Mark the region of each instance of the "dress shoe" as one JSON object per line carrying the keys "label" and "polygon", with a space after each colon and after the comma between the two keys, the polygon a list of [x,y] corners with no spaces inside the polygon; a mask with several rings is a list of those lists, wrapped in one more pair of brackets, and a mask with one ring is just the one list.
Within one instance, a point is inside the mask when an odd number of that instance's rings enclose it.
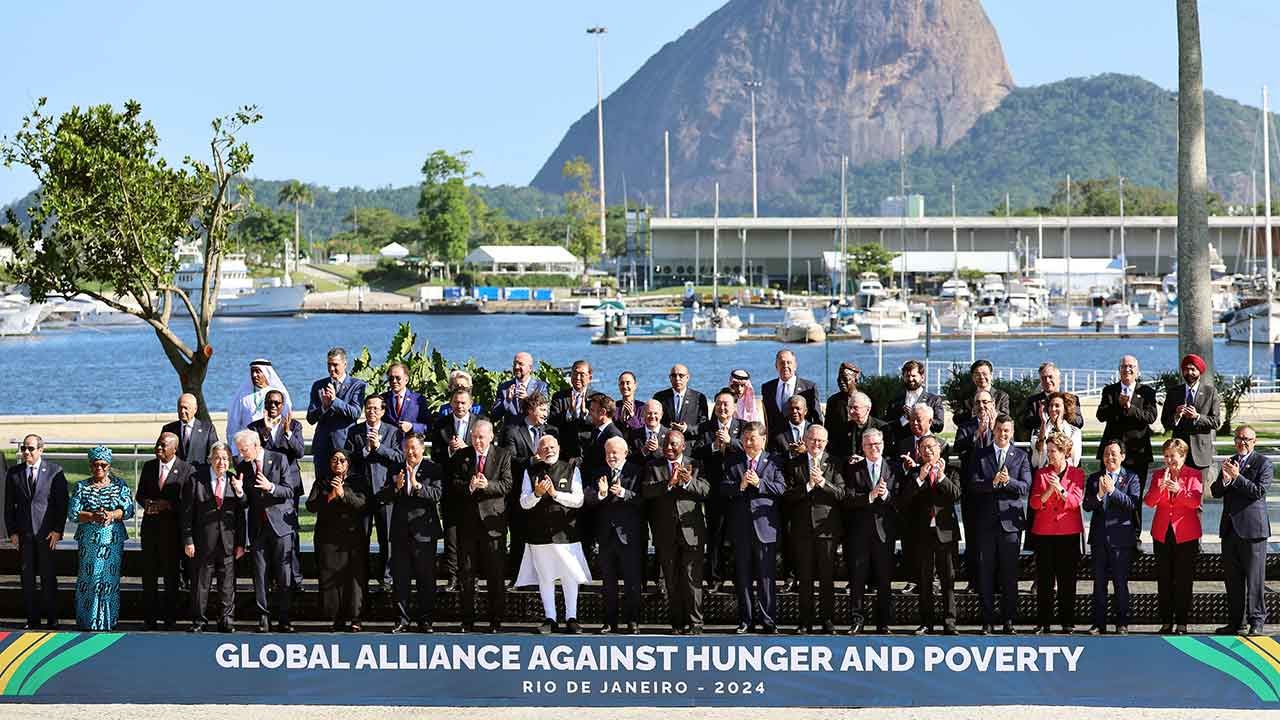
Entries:
{"label": "dress shoe", "polygon": [[876,625],[876,634],[883,635],[891,635],[892,631],[888,625]]}
{"label": "dress shoe", "polygon": [[835,633],[835,625],[831,621],[827,621],[823,623],[821,631],[823,635],[831,635]]}
{"label": "dress shoe", "polygon": [[189,627],[188,632],[193,633],[202,633],[204,630],[204,623],[195,622]]}
{"label": "dress shoe", "polygon": [[291,634],[295,632],[295,630],[291,623],[282,623],[276,626],[276,633]]}
{"label": "dress shoe", "polygon": [[1115,629],[1115,634],[1124,636],[1129,634],[1129,631],[1127,625],[1117,625]]}
{"label": "dress shoe", "polygon": [[1018,632],[1012,623],[1006,623],[1003,628],[1003,634],[1011,636],[1019,634]]}
{"label": "dress shoe", "polygon": [[1163,624],[1158,630],[1158,634],[1165,635],[1173,634],[1173,624]]}
{"label": "dress shoe", "polygon": [[224,621],[219,623],[218,628],[220,632],[228,634],[233,634],[235,631],[235,627],[233,623],[228,621]]}
{"label": "dress shoe", "polygon": [[1214,629],[1213,634],[1221,636],[1228,636],[1240,634],[1244,634],[1241,627],[1229,624]]}
{"label": "dress shoe", "polygon": [[464,622],[460,624],[459,633],[471,633],[475,631],[474,623],[470,622]]}
{"label": "dress shoe", "polygon": [[673,626],[670,631],[672,635],[686,635],[691,634],[691,626]]}
{"label": "dress shoe", "polygon": [[402,621],[398,621],[394,626],[391,631],[392,634],[402,634],[407,632],[410,628],[409,623]]}
{"label": "dress shoe", "polygon": [[565,633],[573,635],[582,634],[582,629],[576,618],[570,618],[566,620],[565,627]]}
{"label": "dress shoe", "polygon": [[904,587],[902,593],[911,595],[916,594],[917,584],[908,582]]}
{"label": "dress shoe", "polygon": [[629,622],[625,631],[625,634],[632,635],[639,635],[639,628],[638,623],[634,622]]}
{"label": "dress shoe", "polygon": [[795,579],[786,579],[779,590],[780,593],[792,593],[796,591],[797,583]]}
{"label": "dress shoe", "polygon": [[983,624],[977,634],[983,636],[988,636],[992,634],[993,630],[993,626],[990,624]]}
{"label": "dress shoe", "polygon": [[1072,635],[1075,631],[1075,627],[1072,625],[1063,625],[1062,628],[1062,634],[1067,635]]}
{"label": "dress shoe", "polygon": [[860,634],[862,632],[864,625],[863,619],[859,618],[855,618],[850,627],[847,634],[852,636]]}
{"label": "dress shoe", "polygon": [[1031,634],[1040,635],[1048,634],[1052,632],[1050,626],[1046,625],[1036,625]]}
{"label": "dress shoe", "polygon": [[914,635],[921,636],[933,633],[933,626],[921,624],[913,632]]}
{"label": "dress shoe", "polygon": [[257,633],[270,633],[270,624],[268,618],[260,618],[257,625]]}
{"label": "dress shoe", "polygon": [[431,621],[421,621],[417,623],[416,631],[421,634],[433,634],[434,630]]}
{"label": "dress shoe", "polygon": [[443,590],[443,592],[450,593],[455,593],[461,591],[457,580],[451,580],[446,586]]}
{"label": "dress shoe", "polygon": [[618,631],[615,625],[611,623],[606,623],[599,628],[595,634],[604,635],[612,634]]}
{"label": "dress shoe", "polygon": [[686,634],[696,636],[701,636],[703,633],[703,626],[699,624],[700,625],[692,625],[688,626]]}
{"label": "dress shoe", "polygon": [[1266,633],[1264,624],[1257,624],[1250,627],[1247,634],[1250,636],[1264,636]]}
{"label": "dress shoe", "polygon": [[362,627],[361,623],[352,621],[347,628],[347,633],[353,634],[362,632]]}
{"label": "dress shoe", "polygon": [[711,593],[717,593],[721,592],[722,586],[722,582],[717,580],[718,581],[712,581],[708,584],[706,592]]}
{"label": "dress shoe", "polygon": [[739,635],[743,635],[748,633],[751,629],[750,625],[746,623],[740,623],[735,630],[733,634]]}
{"label": "dress shoe", "polygon": [[376,583],[368,587],[367,594],[372,595],[380,595],[385,592],[385,588],[382,583]]}
{"label": "dress shoe", "polygon": [[556,627],[556,624],[554,620],[550,618],[545,618],[535,631],[537,634],[544,635],[548,635],[555,631]]}
{"label": "dress shoe", "polygon": [[489,624],[488,628],[488,632],[492,634],[497,634],[502,632],[502,626],[501,622],[494,621]]}
{"label": "dress shoe", "polygon": [[808,635],[811,631],[811,627],[803,625],[799,625],[793,630],[793,634],[799,636]]}
{"label": "dress shoe", "polygon": [[777,634],[777,629],[775,625],[764,625],[761,630],[761,633],[767,635],[772,635]]}
{"label": "dress shoe", "polygon": [[1187,625],[1184,623],[1180,623],[1175,626],[1174,633],[1176,635],[1187,635]]}
{"label": "dress shoe", "polygon": [[943,634],[949,636],[954,636],[958,635],[958,631],[955,625],[948,624],[944,626]]}
{"label": "dress shoe", "polygon": [[1087,631],[1089,635],[1093,636],[1097,636],[1101,635],[1105,633],[1105,629],[1097,625],[1093,625]]}
{"label": "dress shoe", "polygon": [[332,623],[331,630],[333,632],[346,632],[346,626],[344,622],[340,621],[336,621]]}

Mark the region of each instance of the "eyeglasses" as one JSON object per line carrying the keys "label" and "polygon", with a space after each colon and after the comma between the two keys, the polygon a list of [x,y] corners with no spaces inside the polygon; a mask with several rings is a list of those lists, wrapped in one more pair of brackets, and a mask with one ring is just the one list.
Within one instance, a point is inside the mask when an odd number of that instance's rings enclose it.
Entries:
{"label": "eyeglasses", "polygon": [[18,451],[24,452],[33,453],[42,448],[35,446],[20,446]]}
{"label": "eyeglasses", "polygon": [[271,407],[283,406],[283,401],[275,400],[268,400],[264,402],[264,406]]}
{"label": "eyeglasses", "polygon": [[349,461],[345,458],[334,458],[331,462],[331,464],[348,464]]}
{"label": "eyeglasses", "polygon": [[406,382],[406,378],[398,376],[388,376],[388,382],[393,383],[402,383]]}
{"label": "eyeglasses", "polygon": [[681,378],[688,377],[688,373],[670,373],[669,377],[676,378]]}
{"label": "eyeglasses", "polygon": [[1236,443],[1249,444],[1257,442],[1255,437],[1242,437],[1238,436],[1234,438]]}
{"label": "eyeglasses", "polygon": [[91,463],[90,462],[90,467],[95,469],[108,468],[111,464],[106,462],[100,461],[96,461]]}

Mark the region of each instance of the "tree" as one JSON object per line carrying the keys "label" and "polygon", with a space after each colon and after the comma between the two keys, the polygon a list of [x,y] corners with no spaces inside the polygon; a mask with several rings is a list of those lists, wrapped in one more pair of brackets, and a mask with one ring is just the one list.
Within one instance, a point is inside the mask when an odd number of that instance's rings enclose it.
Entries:
{"label": "tree", "polygon": [[1207,171],[1203,76],[1197,0],[1177,0],[1178,65],[1179,70],[1178,117],[1178,232],[1177,237],[1179,316],[1179,355],[1193,353],[1201,356],[1209,368],[1213,368],[1213,350],[1208,219],[1207,212]]}
{"label": "tree", "polygon": [[580,155],[571,160],[566,161],[562,169],[562,176],[576,183],[576,188],[565,193],[565,208],[569,226],[568,250],[582,260],[584,272],[600,258],[600,239],[597,210],[597,192],[594,188],[592,178],[593,173],[592,168]]}
{"label": "tree", "polygon": [[419,218],[426,249],[444,262],[459,265],[466,255],[472,228],[472,218],[468,200],[471,191],[466,184],[468,180],[479,177],[479,173],[469,173],[467,159],[471,153],[465,150],[453,155],[438,149],[430,155],[422,167],[423,180],[418,204]]}
{"label": "tree", "polygon": [[849,249],[847,257],[849,275],[855,279],[862,273],[869,272],[874,273],[879,277],[886,277],[892,274],[892,259],[896,257],[898,253],[893,253],[875,243],[867,243]]}
{"label": "tree", "polygon": [[292,253],[286,244],[284,270],[287,275],[290,271],[290,265],[292,261],[293,269],[297,268],[296,257],[300,249],[300,206],[314,204],[314,196],[310,187],[297,180],[291,180],[279,191],[278,202],[285,205],[292,205],[294,210],[294,241]]}
{"label": "tree", "polygon": [[256,205],[249,209],[243,219],[234,226],[231,236],[232,243],[242,252],[244,252],[255,265],[264,265],[273,264],[274,257],[281,252],[281,248],[286,248],[293,229],[292,219],[285,214],[263,206]]}
{"label": "tree", "polygon": [[[20,165],[34,173],[41,189],[29,208],[30,225],[20,227],[16,214],[9,210],[3,242],[15,255],[6,268],[17,281],[28,284],[34,302],[42,301],[51,294],[83,293],[143,320],[153,329],[184,390],[197,396],[201,416],[209,416],[201,390],[213,352],[209,331],[215,310],[217,279],[230,228],[253,199],[249,189],[237,188],[238,201],[230,201],[231,180],[246,173],[254,158],[247,144],[236,141],[238,132],[262,119],[253,105],[212,121],[209,163],[186,157],[181,168],[170,167],[157,151],[159,138],[151,122],[143,120],[141,104],[130,99],[119,112],[108,104],[72,109],[56,119],[45,112],[46,98],[40,98],[13,138],[0,140],[0,157],[7,167]],[[178,263],[174,243],[203,241],[203,272],[199,295],[194,297],[173,282]],[[171,325],[176,303],[190,315],[194,339],[189,345]]]}

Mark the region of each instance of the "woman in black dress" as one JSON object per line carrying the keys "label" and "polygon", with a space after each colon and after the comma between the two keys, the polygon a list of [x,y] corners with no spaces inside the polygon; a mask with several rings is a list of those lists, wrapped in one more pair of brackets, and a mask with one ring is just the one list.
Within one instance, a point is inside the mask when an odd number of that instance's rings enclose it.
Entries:
{"label": "woman in black dress", "polygon": [[369,493],[364,481],[357,475],[349,474],[349,458],[343,450],[334,450],[329,460],[330,478],[314,482],[306,504],[307,510],[316,516],[314,538],[323,611],[332,622],[334,631],[359,632],[364,588],[367,580],[367,557],[369,550],[365,508]]}

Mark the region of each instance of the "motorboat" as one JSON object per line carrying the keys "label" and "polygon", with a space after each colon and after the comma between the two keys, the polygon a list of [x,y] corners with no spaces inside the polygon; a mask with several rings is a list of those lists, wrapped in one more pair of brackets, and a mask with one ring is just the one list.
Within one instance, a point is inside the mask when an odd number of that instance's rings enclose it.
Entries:
{"label": "motorboat", "polygon": [[[250,275],[244,254],[227,254],[222,257],[219,267],[215,314],[224,317],[285,317],[300,314],[307,291],[307,286],[295,286],[280,278],[272,278],[259,286]],[[186,292],[193,307],[200,307],[204,269],[203,256],[193,250],[179,252],[179,267],[175,276],[175,285]]]}
{"label": "motorboat", "polygon": [[43,303],[31,303],[27,296],[18,292],[9,292],[0,297],[0,336],[19,336],[32,334],[51,309],[50,305]]}
{"label": "motorboat", "polygon": [[941,311],[935,315],[940,328],[962,330],[967,329],[971,312],[970,303],[964,300],[956,300],[942,304]]}
{"label": "motorboat", "polygon": [[857,292],[855,296],[857,307],[863,309],[871,307],[889,297],[891,292],[884,288],[878,276],[872,272],[864,272],[859,275]]}
{"label": "motorboat", "polygon": [[59,302],[52,302],[46,325],[58,325],[74,327],[110,327],[141,324],[143,320],[135,315],[121,311],[102,301],[83,294],[77,294]]}
{"label": "motorboat", "polygon": [[857,323],[857,327],[864,342],[912,342],[919,339],[922,329],[913,319],[910,307],[904,302],[897,300],[886,300],[866,311]]}
{"label": "motorboat", "polygon": [[826,340],[826,330],[816,319],[813,310],[807,306],[790,306],[785,309],[783,320],[779,324],[776,331],[777,340],[784,342],[819,343]]}
{"label": "motorboat", "polygon": [[1115,303],[1106,307],[1103,317],[1103,325],[1108,328],[1119,327],[1123,329],[1135,329],[1145,321],[1143,315],[1135,309],[1122,303]]}
{"label": "motorboat", "polygon": [[1240,308],[1229,314],[1225,319],[1227,341],[1233,343],[1255,343],[1272,344],[1280,342],[1280,302],[1273,301],[1270,306],[1270,313],[1267,312],[1268,304],[1264,301]]}
{"label": "motorboat", "polygon": [[974,331],[979,334],[1007,334],[1010,328],[1008,324],[993,307],[980,308],[976,311],[974,320],[975,324]]}
{"label": "motorboat", "polygon": [[737,316],[729,314],[725,308],[712,308],[705,314],[694,314],[693,341],[714,344],[734,344],[739,340],[743,332],[743,324]]}
{"label": "motorboat", "polygon": [[939,298],[945,300],[967,300],[973,296],[968,285],[965,281],[957,277],[952,277],[943,283],[939,294]]}
{"label": "motorboat", "polygon": [[1002,278],[999,274],[989,273],[984,275],[978,289],[978,294],[979,304],[996,304],[1005,300],[1007,296],[1007,292],[1006,287]]}
{"label": "motorboat", "polygon": [[[606,316],[619,315],[626,311],[625,303],[620,299],[606,299],[583,307],[581,302],[577,315],[579,325],[589,327],[604,327]],[[586,304],[585,298],[582,302]]]}
{"label": "motorboat", "polygon": [[1073,308],[1067,307],[1063,307],[1053,310],[1050,316],[1049,324],[1053,327],[1074,330],[1081,328],[1084,322],[1084,318],[1082,314],[1078,312]]}

